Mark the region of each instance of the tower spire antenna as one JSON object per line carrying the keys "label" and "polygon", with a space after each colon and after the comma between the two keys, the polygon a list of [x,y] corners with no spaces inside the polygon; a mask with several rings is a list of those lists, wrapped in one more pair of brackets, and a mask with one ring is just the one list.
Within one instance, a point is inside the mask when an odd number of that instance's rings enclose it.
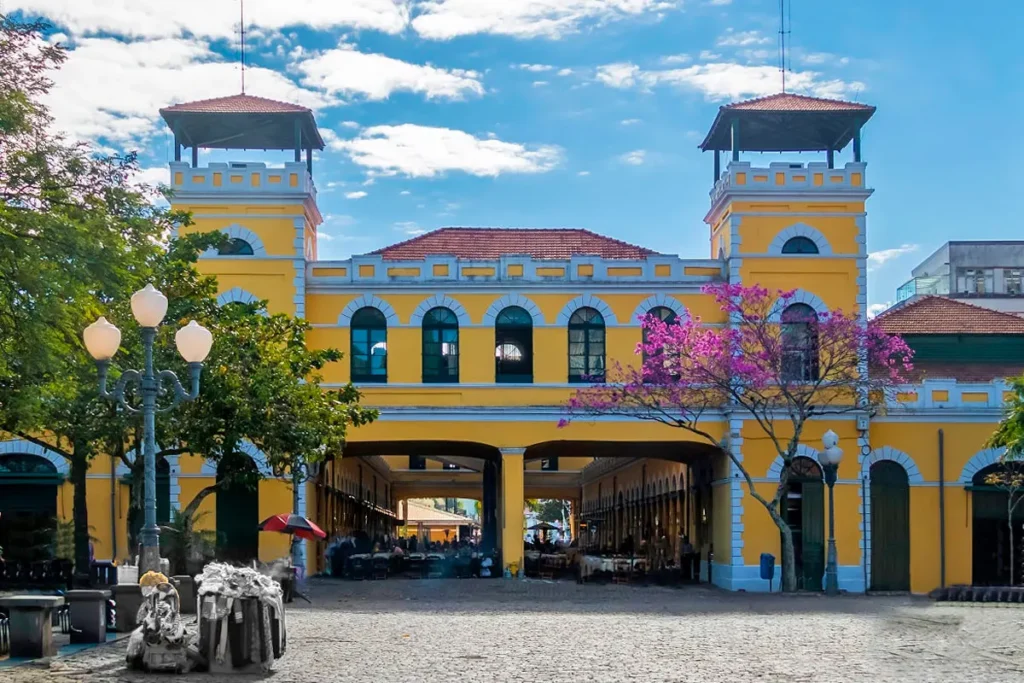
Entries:
{"label": "tower spire antenna", "polygon": [[786,74],[791,65],[787,63],[790,58],[787,46],[787,37],[791,32],[791,2],[787,4],[787,0],[779,0],[779,39],[778,44],[779,68],[781,76],[782,88],[782,92],[786,93]]}
{"label": "tower spire antenna", "polygon": [[240,55],[241,77],[241,94],[245,95],[245,31],[244,8],[244,0],[240,0]]}

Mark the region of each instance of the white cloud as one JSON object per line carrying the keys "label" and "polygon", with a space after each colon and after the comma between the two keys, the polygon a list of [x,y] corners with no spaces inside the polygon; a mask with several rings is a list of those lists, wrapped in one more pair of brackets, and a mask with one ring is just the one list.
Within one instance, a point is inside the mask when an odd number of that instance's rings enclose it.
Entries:
{"label": "white cloud", "polygon": [[414,236],[423,234],[427,231],[420,227],[418,223],[414,221],[398,221],[393,224],[393,228],[397,231],[410,236]]}
{"label": "white cloud", "polygon": [[637,166],[644,164],[647,156],[647,152],[641,149],[639,150],[635,150],[624,154],[619,157],[620,161],[627,164]]}
{"label": "white cloud", "polygon": [[318,228],[317,235],[318,240],[327,241],[332,241],[334,238],[334,236],[324,232]]}
{"label": "white cloud", "polygon": [[718,40],[716,45],[723,47],[745,47],[770,43],[771,39],[765,36],[761,35],[759,31],[755,30],[737,32],[730,28]]}
{"label": "white cloud", "polygon": [[819,52],[813,53],[802,53],[798,54],[797,59],[800,63],[808,65],[823,65],[827,64],[839,66],[847,66],[851,60],[847,57],[841,57],[831,53]]}
{"label": "white cloud", "polygon": [[881,303],[870,304],[867,309],[867,318],[872,319],[892,306],[892,302],[887,302]]}
{"label": "white cloud", "polygon": [[543,87],[549,85],[549,81],[537,80],[539,81],[534,81],[532,84],[533,87]]}
{"label": "white cloud", "polygon": [[561,68],[557,73],[557,75],[563,77],[571,75],[575,72],[570,68]]}
{"label": "white cloud", "polygon": [[868,255],[868,270],[875,270],[881,267],[888,262],[909,253],[915,252],[919,249],[919,245],[915,244],[904,244],[899,247],[870,252]]}
{"label": "white cloud", "polygon": [[[622,89],[637,86],[648,89],[664,85],[701,92],[708,100],[720,100],[771,95],[778,92],[781,84],[778,68],[767,65],[749,65],[719,62],[674,69],[644,71],[635,65],[626,63],[609,64],[598,68],[597,79],[609,86]],[[866,87],[861,82],[824,78],[821,73],[814,71],[794,71],[787,73],[787,89],[793,92],[804,93],[821,97],[837,98]]]}
{"label": "white cloud", "polygon": [[360,95],[372,100],[384,100],[394,92],[405,91],[423,94],[428,98],[463,99],[467,94],[482,95],[484,91],[478,72],[459,69],[443,69],[428,65],[413,64],[379,54],[362,53],[347,45],[339,48],[328,50],[295,65],[296,71],[301,74],[303,84],[322,90],[333,95]]}
{"label": "white cloud", "polygon": [[[22,10],[27,14],[44,16],[73,35],[113,34],[121,36],[148,38],[167,38],[190,34],[196,37],[233,40],[237,38],[239,18],[238,3],[226,0],[98,0],[8,0],[4,7],[7,12]],[[246,0],[247,32],[254,35],[271,34],[290,27],[305,26],[318,30],[338,28],[369,29],[395,34],[402,32],[409,23],[410,4],[404,0],[348,0],[327,3],[323,0]]]}
{"label": "white cloud", "polygon": [[620,125],[625,126],[630,126],[635,125],[641,123],[641,119],[637,118],[631,118],[627,119],[620,120]]}
{"label": "white cloud", "polygon": [[69,39],[68,35],[62,32],[57,32],[50,35],[47,39],[48,42],[53,45],[60,44],[66,44]]}
{"label": "white cloud", "polygon": [[710,0],[708,5],[717,6],[723,6],[731,4],[732,0]]}
{"label": "white cloud", "polygon": [[[106,38],[85,38],[79,40],[61,69],[53,73],[54,86],[46,101],[55,117],[57,128],[67,131],[73,138],[95,140],[101,138],[120,143],[145,140],[159,127],[159,109],[174,103],[224,96],[238,91],[239,75],[236,64],[226,62],[201,41],[181,39],[163,39],[128,43]],[[316,109],[335,104],[334,99],[298,86],[278,72],[260,67],[251,67],[245,72],[249,92],[274,99],[292,102]]]}
{"label": "white cloud", "polygon": [[542,173],[552,170],[561,162],[562,152],[559,147],[550,145],[530,145],[507,142],[496,139],[482,139],[460,130],[411,124],[373,126],[365,129],[356,138],[338,141],[331,146],[335,149],[346,152],[356,164],[378,171],[382,175],[400,174],[412,177],[433,177],[451,171],[460,171],[479,176],[495,176],[505,173]]}
{"label": "white cloud", "polygon": [[662,13],[680,6],[680,0],[422,0],[417,6],[417,15],[411,23],[415,31],[425,38],[447,40],[458,36],[486,33],[524,38],[543,37],[556,39],[579,30],[585,22],[605,23],[633,16],[650,15],[656,18]]}
{"label": "white cloud", "polygon": [[343,127],[351,129],[358,129],[361,125],[355,121],[344,121],[339,124]]}
{"label": "white cloud", "polygon": [[545,72],[553,70],[555,67],[550,65],[538,64],[519,64],[517,65],[513,65],[513,68],[533,72]]}
{"label": "white cloud", "polygon": [[345,199],[357,200],[368,196],[368,193],[364,191],[353,191],[345,193]]}
{"label": "white cloud", "polygon": [[155,167],[143,168],[134,176],[133,180],[139,183],[152,186],[163,185],[168,185],[170,182],[170,169],[167,165],[160,167]]}
{"label": "white cloud", "polygon": [[588,176],[590,175],[590,171],[589,171],[583,170],[585,171],[579,171],[576,175],[583,177]]}
{"label": "white cloud", "polygon": [[709,50],[702,50],[699,54],[699,59],[702,61],[712,61],[720,58],[722,56]]}
{"label": "white cloud", "polygon": [[412,193],[408,190],[403,190],[398,193],[402,196],[407,196],[411,194]]}
{"label": "white cloud", "polygon": [[683,53],[681,54],[669,55],[661,58],[661,63],[667,65],[690,63],[692,61],[692,57],[687,54]]}
{"label": "white cloud", "polygon": [[640,69],[637,65],[627,62],[622,62],[599,66],[596,73],[597,80],[611,87],[620,88],[628,88],[633,86],[636,82],[636,78],[640,73]]}

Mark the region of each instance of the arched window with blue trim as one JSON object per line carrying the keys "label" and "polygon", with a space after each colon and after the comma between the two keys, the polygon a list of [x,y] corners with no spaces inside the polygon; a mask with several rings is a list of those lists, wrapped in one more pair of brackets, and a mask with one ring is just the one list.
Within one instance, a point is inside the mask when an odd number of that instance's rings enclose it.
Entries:
{"label": "arched window with blue trim", "polygon": [[387,383],[387,322],[385,316],[379,309],[372,307],[362,307],[353,314],[350,325],[351,336],[350,357],[352,382],[370,382]]}
{"label": "arched window with blue trim", "polygon": [[503,309],[495,318],[495,377],[497,383],[533,383],[532,345],[533,319],[526,310],[518,306],[510,306]]}
{"label": "arched window with blue trim", "polygon": [[815,310],[806,304],[796,303],[787,307],[781,315],[782,379],[789,382],[816,381],[819,377],[818,319]]}
{"label": "arched window with blue trim", "polygon": [[254,255],[254,251],[252,245],[246,240],[239,238],[230,238],[222,246],[218,248],[218,255],[223,256],[250,256]]}
{"label": "arched window with blue trim", "polygon": [[805,236],[795,236],[786,241],[781,250],[782,254],[818,254],[819,250],[818,245],[811,239]]}
{"label": "arched window with blue trim", "polygon": [[594,308],[584,307],[575,311],[570,318],[568,325],[568,340],[569,382],[576,383],[603,381],[605,376],[606,327],[604,317]]}
{"label": "arched window with blue trim", "polygon": [[424,315],[422,326],[422,378],[424,383],[457,383],[459,379],[459,322],[454,312],[445,307],[434,307]]}

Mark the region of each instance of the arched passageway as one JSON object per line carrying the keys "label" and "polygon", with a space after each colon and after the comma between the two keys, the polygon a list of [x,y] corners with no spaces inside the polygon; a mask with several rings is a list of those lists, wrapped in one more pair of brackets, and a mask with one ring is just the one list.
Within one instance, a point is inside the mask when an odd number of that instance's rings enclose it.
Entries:
{"label": "arched passageway", "polygon": [[1009,492],[987,482],[989,475],[1006,473],[1006,466],[997,462],[979,471],[973,476],[970,488],[972,497],[972,552],[973,560],[972,583],[979,586],[992,585],[1011,585],[1011,553],[1010,534],[1013,533],[1013,552],[1016,568],[1013,574],[1014,583],[1020,584],[1024,575],[1022,559],[1024,553],[1024,502],[1017,504],[1010,517],[1008,506]]}
{"label": "arched passageway", "polygon": [[30,562],[51,558],[56,541],[58,485],[62,482],[56,468],[51,462],[40,456],[28,454],[0,454],[0,543],[6,560]]}
{"label": "arched passageway", "polygon": [[910,591],[910,502],[908,474],[902,465],[892,460],[880,460],[870,467],[870,493],[871,515],[870,523],[871,543],[871,591]]}
{"label": "arched passageway", "polygon": [[246,563],[258,557],[259,545],[259,496],[257,467],[248,455],[236,454],[219,463],[217,473],[218,488],[215,494],[216,504],[217,552],[219,558],[229,561]]}

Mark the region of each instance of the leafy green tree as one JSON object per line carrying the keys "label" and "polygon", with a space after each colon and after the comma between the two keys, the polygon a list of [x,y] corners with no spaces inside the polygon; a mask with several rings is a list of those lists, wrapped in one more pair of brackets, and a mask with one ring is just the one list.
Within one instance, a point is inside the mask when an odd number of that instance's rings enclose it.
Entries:
{"label": "leafy green tree", "polygon": [[1012,395],[1006,406],[1006,413],[989,442],[988,446],[1007,449],[1000,461],[1000,467],[998,471],[988,474],[985,478],[985,483],[998,489],[1006,494],[1009,553],[1010,585],[1014,585],[1017,574],[1015,551],[1014,511],[1024,499],[1024,376],[1013,380],[1011,384]]}

